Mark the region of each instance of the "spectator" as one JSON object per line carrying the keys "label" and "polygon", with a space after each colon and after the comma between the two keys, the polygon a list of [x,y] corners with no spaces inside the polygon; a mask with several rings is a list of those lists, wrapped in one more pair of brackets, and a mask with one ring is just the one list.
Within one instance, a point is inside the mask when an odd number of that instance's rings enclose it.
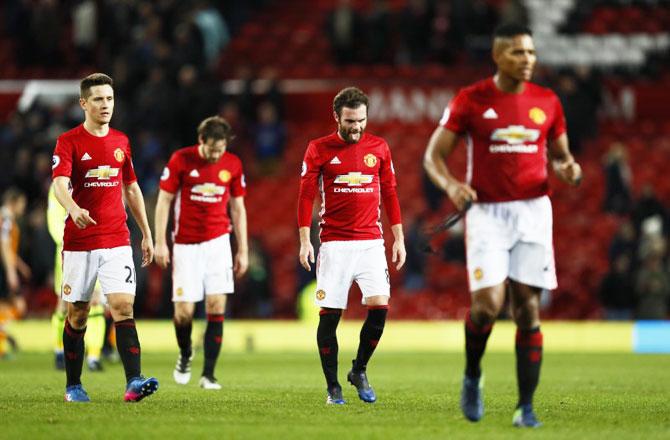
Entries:
{"label": "spectator", "polygon": [[366,52],[365,61],[372,63],[389,63],[391,60],[391,54],[389,50],[390,42],[392,43],[391,32],[391,17],[388,6],[387,0],[374,0],[370,12],[364,17],[365,41],[365,45],[364,49]]}
{"label": "spectator", "polygon": [[600,300],[604,310],[604,317],[608,320],[627,320],[632,319],[635,296],[635,292],[631,268],[631,260],[629,256],[625,254],[620,254],[613,263],[608,272],[602,281],[600,288]]}
{"label": "spectator", "polygon": [[199,1],[196,7],[196,11],[194,15],[194,21],[202,36],[204,53],[208,68],[212,69],[218,66],[219,57],[221,52],[230,40],[230,36],[228,28],[219,10],[208,1]]}
{"label": "spectator", "polygon": [[260,104],[258,108],[258,121],[254,129],[255,139],[255,150],[257,159],[260,161],[261,173],[265,175],[273,174],[280,158],[283,152],[286,139],[286,129],[283,122],[279,118],[278,113],[274,105],[267,101]]}
{"label": "spectator", "polygon": [[431,28],[431,16],[428,4],[426,0],[408,0],[406,8],[402,11],[399,19],[400,23],[401,43],[397,57],[397,61],[402,64],[408,64],[423,63],[426,59],[429,43]]}
{"label": "spectator", "polygon": [[633,206],[632,213],[632,217],[636,232],[640,236],[642,235],[644,222],[651,218],[657,218],[663,234],[668,234],[668,220],[665,208],[656,196],[653,186],[647,182],[642,188],[640,196]]}
{"label": "spectator", "polygon": [[360,35],[360,18],[358,14],[351,5],[351,0],[339,0],[338,4],[334,10],[330,12],[327,18],[326,27],[335,59],[338,64],[350,64],[358,61],[358,51]]}
{"label": "spectator", "polygon": [[632,203],[631,191],[632,177],[631,168],[628,161],[628,155],[626,145],[620,142],[613,142],[603,159],[605,176],[605,188],[604,211],[618,214],[625,214],[630,211]]}
{"label": "spectator", "polygon": [[668,301],[670,297],[670,277],[667,270],[664,266],[663,262],[666,251],[666,241],[659,235],[651,235],[640,245],[640,268],[635,279],[635,291],[637,298],[636,319],[649,320],[659,320],[666,319],[668,314]]}

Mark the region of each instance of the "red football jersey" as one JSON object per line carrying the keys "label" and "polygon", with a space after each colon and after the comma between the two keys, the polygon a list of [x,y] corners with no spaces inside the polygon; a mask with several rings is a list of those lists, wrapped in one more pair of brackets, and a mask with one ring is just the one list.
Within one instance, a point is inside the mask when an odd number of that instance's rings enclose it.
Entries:
{"label": "red football jersey", "polygon": [[547,167],[546,141],[556,139],[566,131],[564,113],[558,97],[549,89],[527,82],[522,93],[517,94],[504,92],[498,89],[493,78],[487,78],[461,90],[446,109],[439,124],[456,133],[468,135],[468,158],[467,181],[476,190],[480,202],[494,202],[534,198],[547,194],[549,190]]}
{"label": "red football jersey", "polygon": [[320,242],[339,240],[366,240],[383,238],[380,220],[380,203],[383,198],[391,224],[400,224],[400,211],[397,207],[396,180],[393,168],[390,150],[385,140],[365,132],[358,143],[349,144],[340,139],[336,132],[332,134],[312,141],[308,145],[303,161],[300,188],[300,205],[309,209],[299,209],[299,227],[310,226],[312,205],[318,185],[321,193],[322,204],[320,213],[321,221]]}
{"label": "red football jersey", "polygon": [[160,183],[160,189],[176,195],[174,206],[174,229],[173,234],[175,243],[186,244],[198,243],[210,240],[230,232],[231,223],[227,210],[228,198],[244,196],[246,192],[246,185],[241,162],[237,156],[226,151],[216,163],[210,163],[200,156],[197,145],[180,149],[174,152],[163,172]]}
{"label": "red football jersey", "polygon": [[64,234],[64,251],[84,251],[130,245],[129,231],[126,223],[127,217],[122,195],[122,185],[131,184],[137,180],[132,163],[129,140],[124,133],[110,128],[106,136],[98,137],[88,132],[82,125],[64,133],[58,138],[53,158],[52,177],[65,176],[70,178],[72,187],[72,198],[80,207],[89,211],[90,215],[98,224],[78,229],[69,216],[66,220]]}

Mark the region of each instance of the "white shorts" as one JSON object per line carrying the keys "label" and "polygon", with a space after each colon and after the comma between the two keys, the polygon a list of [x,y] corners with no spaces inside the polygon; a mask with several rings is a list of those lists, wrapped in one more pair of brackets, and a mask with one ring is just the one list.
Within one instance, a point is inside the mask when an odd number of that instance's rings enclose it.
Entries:
{"label": "white shorts", "polygon": [[475,203],[466,215],[466,248],[469,285],[471,292],[502,283],[508,278],[526,285],[547,289],[553,289],[557,287],[552,234],[552,209],[550,199],[546,196],[537,198],[517,201],[490,203]]}
{"label": "white shorts", "polygon": [[371,240],[333,241],[323,243],[320,248],[316,269],[317,284],[315,298],[316,305],[320,307],[340,309],[346,309],[349,290],[354,281],[358,284],[362,293],[362,304],[366,303],[365,299],[372,296],[390,296],[390,287],[389,276],[383,239]]}
{"label": "white shorts", "polygon": [[173,270],[172,277],[173,282],[172,293],[172,302],[198,302],[204,299],[205,295],[234,293],[233,263],[229,235],[228,233],[211,240],[193,244],[174,244],[173,248],[172,263]]}
{"label": "white shorts", "polygon": [[90,302],[97,280],[100,285],[103,294],[120,293],[135,295],[136,285],[136,275],[130,246],[123,246],[113,248],[84,251],[63,251],[63,277],[61,287],[61,298],[68,302]]}

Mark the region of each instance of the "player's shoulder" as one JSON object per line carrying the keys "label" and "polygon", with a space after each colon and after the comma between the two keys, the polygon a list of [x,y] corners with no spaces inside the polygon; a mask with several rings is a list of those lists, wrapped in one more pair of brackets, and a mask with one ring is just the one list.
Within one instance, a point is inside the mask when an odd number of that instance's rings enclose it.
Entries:
{"label": "player's shoulder", "polygon": [[387,141],[382,137],[368,132],[365,132],[364,139],[367,144],[374,146],[383,146],[381,147],[388,146],[388,145]]}
{"label": "player's shoulder", "polygon": [[63,141],[70,141],[78,138],[82,136],[82,132],[81,131],[83,128],[81,124],[69,130],[64,132],[58,136],[57,140],[59,143]]}
{"label": "player's shoulder", "polygon": [[338,143],[338,138],[335,132],[330,134],[317,138],[310,140],[309,145],[313,145],[316,149],[329,146]]}
{"label": "player's shoulder", "polygon": [[526,85],[527,89],[527,93],[534,96],[543,97],[553,99],[558,99],[556,93],[551,89],[532,82],[527,82]]}
{"label": "player's shoulder", "polygon": [[475,82],[465,86],[460,89],[457,93],[457,97],[459,97],[462,99],[474,99],[486,96],[491,94],[494,90],[493,78],[489,77]]}
{"label": "player's shoulder", "polygon": [[116,129],[110,127],[109,131],[108,136],[116,138],[125,142],[129,144],[129,138],[127,134],[120,130]]}
{"label": "player's shoulder", "polygon": [[226,162],[235,166],[240,166],[242,165],[242,161],[240,157],[236,154],[232,152],[228,151],[226,151],[224,156],[223,156]]}

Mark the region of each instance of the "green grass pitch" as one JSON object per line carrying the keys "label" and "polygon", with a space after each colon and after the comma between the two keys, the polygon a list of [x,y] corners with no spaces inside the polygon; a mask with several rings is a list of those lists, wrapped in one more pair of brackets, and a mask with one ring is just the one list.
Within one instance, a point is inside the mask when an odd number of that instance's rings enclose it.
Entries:
{"label": "green grass pitch", "polygon": [[369,377],[378,394],[378,402],[372,405],[361,402],[345,378],[353,354],[350,350],[340,351],[340,375],[347,401],[345,406],[326,406],[324,385],[316,353],[223,353],[216,371],[224,390],[217,392],[198,389],[197,380],[202,363],[201,351],[194,362],[194,377],[188,386],[177,386],[170,375],[176,358],[173,354],[144,353],[143,371],[159,378],[160,388],[157,394],[137,404],[123,404],[123,373],[121,365],[108,365],[103,373],[84,372],[83,382],[93,400],[91,404],[63,404],[64,373],[53,370],[51,353],[22,353],[14,360],[0,362],[0,439],[122,439],[195,439],[204,438],[239,439],[429,439],[480,438],[633,439],[670,438],[670,357],[660,355],[547,353],[544,359],[543,372],[535,403],[538,416],[545,425],[537,430],[520,430],[510,425],[516,398],[514,356],[510,353],[487,353],[484,363],[486,415],[480,423],[472,424],[462,418],[458,405],[463,359],[462,353],[385,353],[382,343],[369,368]]}

